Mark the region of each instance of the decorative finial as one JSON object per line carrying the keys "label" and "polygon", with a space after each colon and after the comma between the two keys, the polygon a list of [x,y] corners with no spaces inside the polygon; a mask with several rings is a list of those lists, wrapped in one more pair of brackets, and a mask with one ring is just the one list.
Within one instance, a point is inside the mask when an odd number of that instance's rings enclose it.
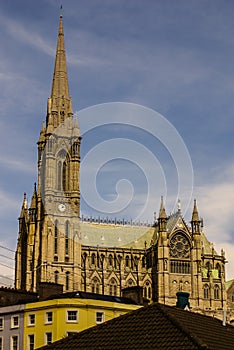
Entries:
{"label": "decorative finial", "polygon": [[27,209],[27,200],[26,193],[24,193],[24,197],[23,204],[24,209]]}
{"label": "decorative finial", "polygon": [[177,203],[178,207],[178,212],[181,212],[181,202],[179,198],[178,200],[178,205]]}
{"label": "decorative finial", "polygon": [[62,10],[63,8],[61,4],[60,9],[60,17],[62,17]]}

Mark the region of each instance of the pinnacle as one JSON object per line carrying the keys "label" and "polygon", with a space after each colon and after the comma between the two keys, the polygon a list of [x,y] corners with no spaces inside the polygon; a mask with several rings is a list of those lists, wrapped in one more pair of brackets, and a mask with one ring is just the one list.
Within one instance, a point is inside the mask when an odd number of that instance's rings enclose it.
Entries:
{"label": "pinnacle", "polygon": [[194,205],[192,217],[192,222],[199,221],[199,217],[197,208],[196,199],[194,199]]}

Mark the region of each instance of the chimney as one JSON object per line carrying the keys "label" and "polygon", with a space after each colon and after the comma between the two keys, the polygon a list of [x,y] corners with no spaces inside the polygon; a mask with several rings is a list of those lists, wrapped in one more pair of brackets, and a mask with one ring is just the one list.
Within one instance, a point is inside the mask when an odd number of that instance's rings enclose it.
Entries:
{"label": "chimney", "polygon": [[63,292],[63,285],[55,283],[49,282],[40,282],[39,285],[39,300],[44,300],[50,297],[55,295],[62,294]]}
{"label": "chimney", "polygon": [[188,312],[190,308],[189,297],[189,293],[185,292],[177,292],[176,295],[177,296],[177,300],[176,307],[179,308],[186,310],[188,310]]}

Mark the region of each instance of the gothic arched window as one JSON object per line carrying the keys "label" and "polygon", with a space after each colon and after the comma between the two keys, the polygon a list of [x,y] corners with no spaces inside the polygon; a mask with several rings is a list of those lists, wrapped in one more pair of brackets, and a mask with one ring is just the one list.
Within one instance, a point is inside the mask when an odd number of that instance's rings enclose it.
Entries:
{"label": "gothic arched window", "polygon": [[204,299],[209,299],[209,288],[208,284],[205,284],[204,287]]}
{"label": "gothic arched window", "polygon": [[91,283],[92,293],[100,294],[99,293],[99,285],[100,287],[99,280],[95,277],[94,277]]}
{"label": "gothic arched window", "polygon": [[216,264],[217,276],[219,278],[221,278],[221,267],[219,263]]}
{"label": "gothic arched window", "polygon": [[63,187],[63,191],[66,191],[67,189],[67,163],[65,160],[63,163],[63,169],[62,173],[63,179],[62,177]]}
{"label": "gothic arched window", "polygon": [[70,275],[69,277],[70,273],[68,272],[66,272],[66,275],[65,280],[66,278],[65,283],[65,289],[68,290],[69,290],[70,279]]}
{"label": "gothic arched window", "polygon": [[96,261],[96,258],[95,253],[92,253],[91,258],[91,264],[94,265],[95,265]]}
{"label": "gothic arched window", "polygon": [[125,258],[125,266],[128,267],[129,267],[129,258],[128,254]]}
{"label": "gothic arched window", "polygon": [[219,298],[220,300],[220,290],[218,285],[215,285],[214,288],[214,299],[218,300]]}
{"label": "gothic arched window", "polygon": [[132,279],[130,278],[127,282],[127,286],[130,287],[134,285],[134,283]]}
{"label": "gothic arched window", "polygon": [[109,293],[112,297],[112,295],[116,296],[117,294],[117,283],[115,279],[113,277],[110,281],[109,288]]}
{"label": "gothic arched window", "polygon": [[150,299],[151,297],[151,289],[150,282],[148,281],[146,281],[144,285],[143,291],[144,293],[144,297]]}
{"label": "gothic arched window", "polygon": [[114,265],[113,264],[113,257],[111,253],[108,258],[109,267],[110,266]]}
{"label": "gothic arched window", "polygon": [[58,220],[55,221],[54,232],[54,253],[55,255],[58,254]]}
{"label": "gothic arched window", "polygon": [[69,253],[69,223],[70,222],[66,221],[65,228],[65,255],[68,255]]}
{"label": "gothic arched window", "polygon": [[62,162],[60,161],[58,162],[57,177],[57,187],[60,192],[61,189],[61,178],[62,166]]}
{"label": "gothic arched window", "polygon": [[54,274],[54,282],[57,283],[58,283],[59,272],[57,271],[55,271]]}

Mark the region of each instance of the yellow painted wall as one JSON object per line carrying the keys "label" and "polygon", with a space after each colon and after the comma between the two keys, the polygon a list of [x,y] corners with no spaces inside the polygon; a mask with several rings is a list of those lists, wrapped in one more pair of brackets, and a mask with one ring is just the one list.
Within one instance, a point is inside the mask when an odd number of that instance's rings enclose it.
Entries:
{"label": "yellow painted wall", "polygon": [[[96,325],[96,311],[104,312],[104,321],[107,321],[115,317],[117,317],[130,311],[140,308],[142,306],[117,303],[98,300],[73,298],[74,299],[58,299],[26,304],[24,318],[24,350],[28,350],[28,334],[34,334],[35,340],[35,348],[45,345],[45,332],[52,332],[52,340],[53,342],[67,336],[67,332],[79,332],[92,326]],[[78,322],[67,322],[67,310],[78,310]],[[51,324],[46,324],[46,312],[50,311],[53,311],[53,320]],[[35,325],[29,325],[29,314],[35,314]]]}

